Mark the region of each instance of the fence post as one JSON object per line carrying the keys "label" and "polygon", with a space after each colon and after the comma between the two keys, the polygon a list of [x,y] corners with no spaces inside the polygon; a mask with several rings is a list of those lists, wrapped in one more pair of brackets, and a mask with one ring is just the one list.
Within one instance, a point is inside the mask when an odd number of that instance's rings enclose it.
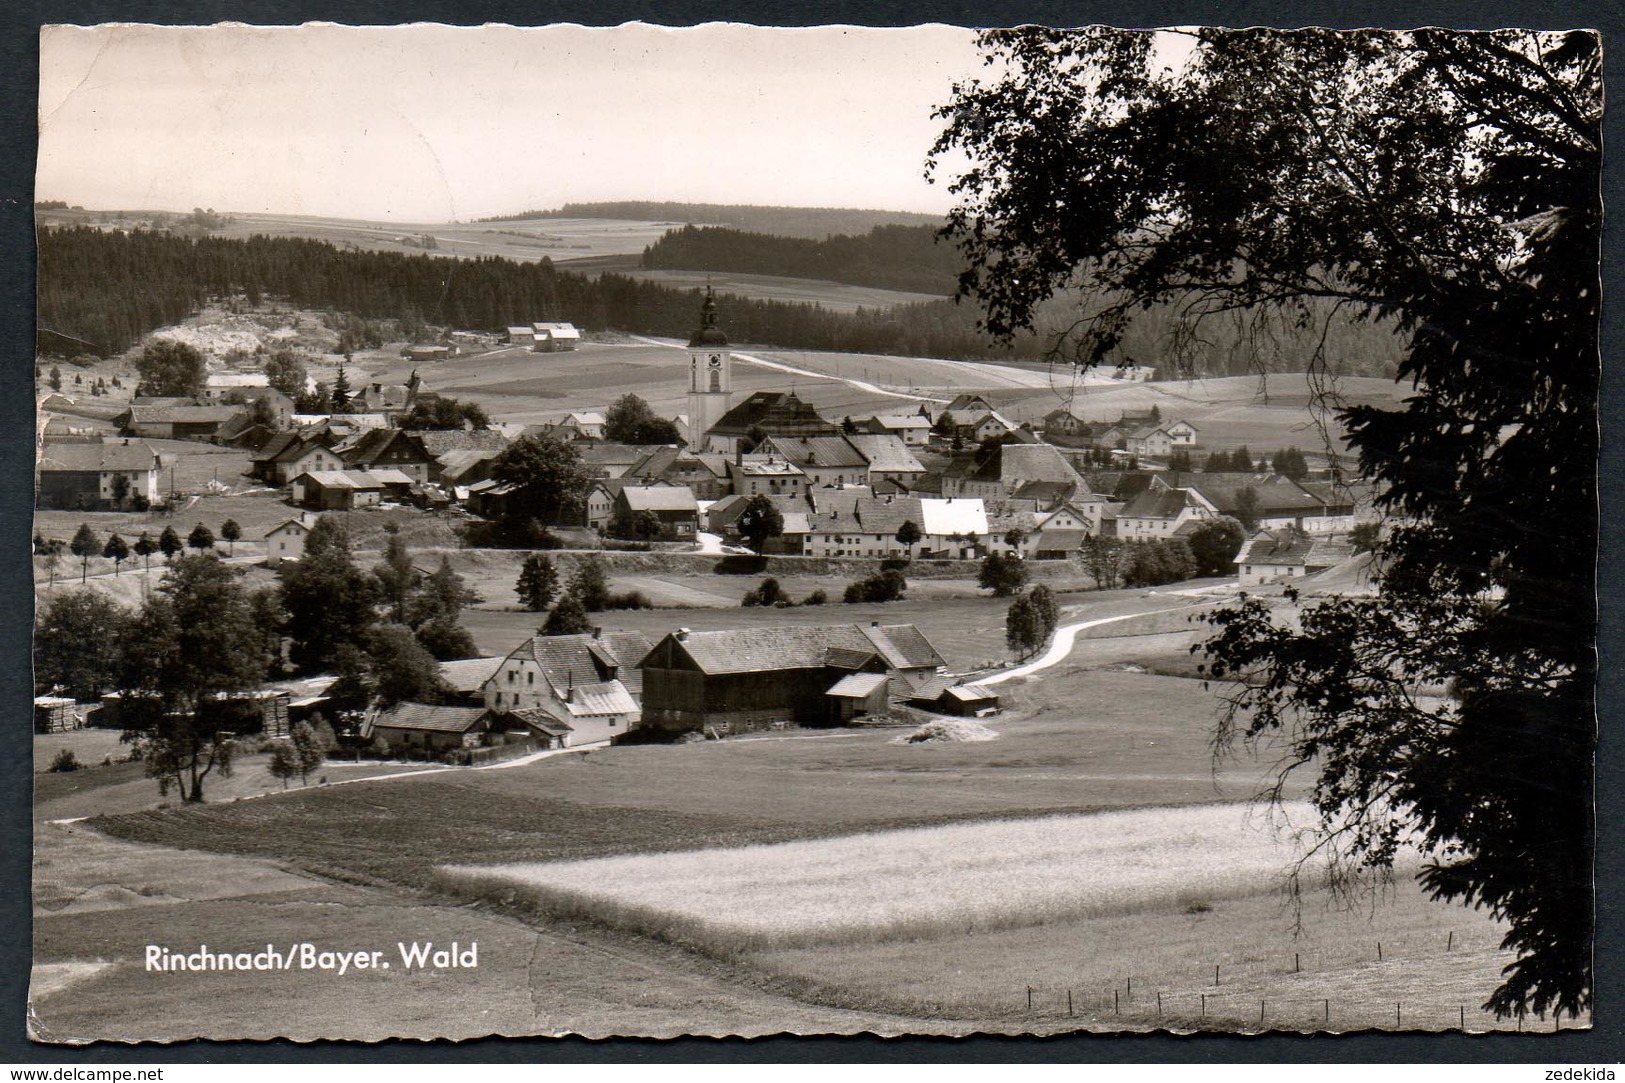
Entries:
{"label": "fence post", "polygon": [[1460,1021],[1460,1029],[1465,1031],[1465,1012],[1464,1005],[1459,1005]]}
{"label": "fence post", "polygon": [[1220,984],[1220,980],[1219,976],[1220,972],[1220,966],[1216,963],[1214,970],[1214,984],[1216,988]]}
{"label": "fence post", "polygon": [[1451,951],[1453,946],[1453,930],[1448,932],[1447,941],[1447,947],[1446,949],[1447,953]]}
{"label": "fence post", "polygon": [[1299,953],[1295,952],[1294,955],[1294,973],[1300,973],[1300,958]]}
{"label": "fence post", "polygon": [[1396,1001],[1396,1027],[1401,1026],[1401,1004]]}
{"label": "fence post", "polygon": [[1324,1022],[1329,1024],[1329,998],[1324,999]]}
{"label": "fence post", "polygon": [[1377,953],[1379,962],[1383,961],[1383,955],[1382,946],[1380,940],[1377,943]]}
{"label": "fence post", "polygon": [[1159,1017],[1162,1015],[1162,994],[1159,990],[1157,993],[1157,1013]]}
{"label": "fence post", "polygon": [[1119,999],[1119,994],[1115,987],[1113,991],[1114,1009],[1114,1015],[1120,1014]]}
{"label": "fence post", "polygon": [[1201,994],[1201,1017],[1205,1019],[1205,1013],[1207,994]]}
{"label": "fence post", "polygon": [[1070,1018],[1074,1013],[1073,1006],[1072,990],[1068,988],[1067,993],[1067,998],[1068,1014]]}
{"label": "fence post", "polygon": [[1260,1005],[1259,1025],[1262,1026],[1264,1022],[1265,1014],[1265,1001],[1261,998]]}
{"label": "fence post", "polygon": [[1126,994],[1128,999],[1132,1002],[1132,975],[1126,978]]}
{"label": "fence post", "polygon": [[1031,986],[1027,986],[1027,1008],[1029,1012],[1032,1010],[1032,1000],[1033,990]]}

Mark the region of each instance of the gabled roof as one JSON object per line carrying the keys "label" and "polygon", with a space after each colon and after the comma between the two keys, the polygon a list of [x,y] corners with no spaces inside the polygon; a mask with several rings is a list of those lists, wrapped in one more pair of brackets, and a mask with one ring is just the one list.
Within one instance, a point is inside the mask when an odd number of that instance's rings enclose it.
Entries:
{"label": "gabled roof", "polygon": [[1082,486],[1082,478],[1058,449],[1047,444],[1004,444],[998,449],[999,479],[1005,484],[1012,487],[1028,481],[1056,481]]}
{"label": "gabled roof", "polygon": [[880,687],[887,684],[889,679],[886,674],[862,673],[854,673],[843,677],[827,690],[826,695],[839,698],[864,698]]}
{"label": "gabled roof", "polygon": [[865,455],[842,434],[824,436],[812,435],[792,436],[771,436],[766,443],[788,461],[804,470],[811,468],[860,468],[868,465]]}
{"label": "gabled roof", "polygon": [[438,663],[440,675],[447,685],[456,691],[465,693],[478,691],[503,663],[504,659],[499,657],[481,657],[476,658],[442,661]]}
{"label": "gabled roof", "polygon": [[987,517],[984,502],[979,498],[919,498],[921,511],[924,518],[922,528],[926,534],[943,536],[958,535],[977,537],[988,533]]}
{"label": "gabled roof", "polygon": [[390,471],[400,479],[386,481],[381,472],[356,470],[352,471],[305,471],[293,480],[307,479],[323,488],[332,489],[380,490],[387,484],[410,483],[410,479],[398,472]]}
{"label": "gabled roof", "polygon": [[578,448],[580,460],[586,467],[623,466],[631,467],[648,457],[651,452],[664,447],[664,445],[630,445],[611,441],[598,443]]}
{"label": "gabled roof", "polygon": [[[1211,474],[1185,473],[1178,476],[1186,487],[1197,492],[1222,514],[1235,515],[1242,509],[1242,492],[1250,487],[1256,498],[1256,515],[1265,517],[1319,513],[1328,503],[1296,482],[1280,475],[1259,476],[1232,472]],[[1157,488],[1170,484],[1171,480],[1158,476],[1153,480],[1152,487]],[[1346,506],[1348,500],[1337,502]]]}
{"label": "gabled roof", "polygon": [[127,472],[150,471],[158,468],[158,454],[144,441],[122,441],[98,443],[55,443],[48,445],[48,452],[38,459],[38,468],[41,473],[62,472],[99,472],[122,471]]}
{"label": "gabled roof", "polygon": [[1177,517],[1184,508],[1191,507],[1213,511],[1217,510],[1210,502],[1192,488],[1182,488],[1166,490],[1153,485],[1138,493],[1117,512],[1118,518],[1149,518],[1172,519]]}
{"label": "gabled roof", "polygon": [[485,707],[465,707],[408,703],[400,703],[378,715],[372,724],[375,729],[381,726],[419,731],[454,733],[466,733],[474,729],[486,713]]}
{"label": "gabled roof", "polygon": [[300,519],[286,519],[267,530],[263,536],[268,538],[290,527],[296,532],[308,534],[311,528]]}
{"label": "gabled roof", "polygon": [[1253,564],[1282,567],[1328,568],[1352,556],[1353,548],[1348,542],[1308,536],[1293,530],[1283,530],[1276,534],[1261,532],[1246,541],[1235,557],[1236,565]]}
{"label": "gabled roof", "polygon": [[618,499],[623,500],[630,511],[671,512],[688,512],[697,514],[698,508],[693,492],[685,486],[627,486],[621,490]]}
{"label": "gabled roof", "polygon": [[212,406],[166,405],[162,406],[132,405],[128,409],[131,424],[146,423],[180,423],[193,424],[222,423],[244,408],[237,406]]}
{"label": "gabled roof", "polygon": [[568,722],[541,708],[525,708],[506,712],[504,717],[517,719],[526,725],[553,736],[563,736],[574,731]]}
{"label": "gabled roof", "polygon": [[582,689],[604,683],[613,670],[629,694],[636,694],[641,688],[641,675],[634,669],[652,648],[647,638],[638,632],[604,632],[597,638],[587,633],[559,636],[532,636],[501,661],[516,658],[536,662],[555,693],[561,697],[572,687]]}
{"label": "gabled roof", "polygon": [[875,427],[888,431],[905,431],[931,428],[932,423],[931,419],[919,414],[877,414],[865,420]]}
{"label": "gabled roof", "polygon": [[787,625],[738,629],[673,633],[666,639],[685,652],[702,672],[712,675],[826,667],[830,662],[830,651],[837,648],[850,652],[880,653],[891,665],[910,668],[943,664],[939,655],[913,625],[870,627],[852,624],[820,626]]}
{"label": "gabled roof", "polygon": [[364,430],[348,438],[334,449],[348,464],[365,466],[375,461],[385,454],[403,448],[414,462],[428,462],[432,457],[427,451],[423,442],[410,432],[398,429],[379,428]]}
{"label": "gabled roof", "polygon": [[845,438],[867,462],[870,470],[876,472],[894,472],[923,473],[925,468],[900,437],[888,434],[851,434]]}

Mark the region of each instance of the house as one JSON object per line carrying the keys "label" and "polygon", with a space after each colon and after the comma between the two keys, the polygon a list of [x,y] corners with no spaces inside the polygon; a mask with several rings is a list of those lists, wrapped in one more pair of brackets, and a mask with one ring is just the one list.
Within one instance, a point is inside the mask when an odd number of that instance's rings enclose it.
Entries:
{"label": "house", "polygon": [[358,433],[335,445],[333,451],[341,458],[345,470],[369,470],[390,469],[403,473],[415,484],[426,484],[430,479],[430,467],[433,460],[422,440],[409,431],[398,429],[370,429]]}
{"label": "house", "polygon": [[221,403],[228,397],[236,397],[250,391],[270,388],[269,377],[265,372],[213,372],[206,376],[202,396],[208,403]]}
{"label": "house", "polygon": [[868,484],[868,462],[861,451],[839,433],[824,436],[804,435],[795,437],[769,436],[763,443],[763,449],[776,454],[799,469],[805,475],[808,488],[839,488],[849,485]]}
{"label": "house", "polygon": [[748,498],[755,495],[784,496],[799,499],[804,498],[808,490],[808,476],[793,463],[771,452],[765,455],[742,456],[726,462],[732,494]]}
{"label": "house", "polygon": [[430,464],[430,481],[450,489],[463,487],[491,478],[494,464],[502,452],[492,450],[466,449],[445,452]]}
{"label": "house", "polygon": [[341,439],[325,429],[308,434],[290,433],[270,441],[250,459],[252,472],[267,483],[278,486],[285,485],[302,473],[341,470],[345,464],[335,448]]}
{"label": "house", "polygon": [[395,755],[436,755],[454,749],[478,748],[491,728],[492,717],[485,707],[434,705],[402,702],[380,713],[371,722],[367,732],[375,739],[383,741]]}
{"label": "house", "polygon": [[613,442],[604,442],[586,446],[579,446],[577,450],[582,464],[590,476],[598,478],[618,478],[624,476],[635,466],[645,461],[651,453],[664,445],[632,445]]}
{"label": "house", "polygon": [[410,411],[419,396],[421,381],[415,369],[405,384],[384,384],[376,381],[365,386],[351,397],[349,404],[350,408],[360,413],[380,413],[388,417]]}
{"label": "house", "polygon": [[995,407],[984,397],[978,394],[970,393],[960,393],[945,406],[945,411],[957,414],[967,414],[995,412]]}
{"label": "house", "polygon": [[884,716],[889,706],[890,678],[884,673],[851,673],[842,677],[824,693],[829,702],[829,722],[843,724],[859,718]]}
{"label": "house", "polygon": [[1235,558],[1239,585],[1252,586],[1295,579],[1333,567],[1353,555],[1353,548],[1348,542],[1310,536],[1292,528],[1284,528],[1273,531],[1262,531],[1245,541]]}
{"label": "house", "polygon": [[728,457],[720,454],[692,452],[668,445],[651,448],[646,456],[627,469],[622,477],[630,483],[680,485],[688,487],[698,500],[716,500],[729,492]]}
{"label": "house", "polygon": [[1193,488],[1162,488],[1154,485],[1133,496],[1117,513],[1117,536],[1127,541],[1166,539],[1172,537],[1188,523],[1220,514],[1214,506]]}
{"label": "house", "polygon": [[406,475],[393,469],[369,470],[338,470],[303,472],[291,482],[291,499],[296,505],[318,510],[349,510],[376,505],[387,499],[397,501],[406,500],[414,481]]}
{"label": "house", "polygon": [[581,341],[581,332],[571,324],[566,322],[541,322],[532,324],[532,349],[536,352],[555,352],[575,350]]}
{"label": "house", "polygon": [[743,443],[753,440],[752,431],[788,438],[830,436],[839,435],[839,428],[821,416],[811,404],[803,401],[792,392],[757,391],[726,411],[701,438],[705,449],[731,455],[738,451]]}
{"label": "house", "polygon": [[505,342],[511,346],[523,346],[530,347],[534,345],[535,335],[534,328],[530,325],[511,325],[505,328]]}
{"label": "house", "polygon": [[852,445],[865,460],[868,468],[868,483],[872,486],[884,481],[895,482],[908,489],[926,473],[926,469],[900,436],[892,434],[869,434],[859,433],[844,436],[848,443]]}
{"label": "house", "polygon": [[221,405],[132,405],[113,419],[122,434],[147,438],[208,441],[213,440],[220,426],[240,412],[241,407]]}
{"label": "house", "polygon": [[[781,534],[763,541],[762,553],[784,555],[805,555],[806,541],[811,529],[813,506],[805,496],[766,495],[780,513],[782,521]],[[705,514],[705,529],[720,536],[730,544],[740,545],[744,539],[738,528],[738,520],[752,498],[744,495],[729,495],[711,503]]]}
{"label": "house", "polygon": [[254,451],[263,448],[278,433],[277,429],[254,421],[250,411],[242,410],[216,430],[215,440],[219,445]]}
{"label": "house", "polygon": [[1016,424],[994,410],[982,415],[974,415],[961,423],[956,423],[956,427],[966,440],[979,443],[985,440],[998,438],[1018,430]]}
{"label": "house", "polygon": [[791,721],[814,724],[841,723],[873,705],[877,681],[841,683],[856,673],[884,676],[889,697],[903,696],[939,673],[945,662],[926,637],[913,625],[881,625],[877,623],[818,626],[787,625],[711,631],[680,629],[664,637],[641,661],[643,724],[670,732],[741,732]]}
{"label": "house", "polygon": [[665,540],[689,540],[694,538],[698,530],[698,506],[694,495],[688,488],[679,486],[625,486],[615,495],[611,523],[618,519],[632,521],[633,517],[651,515],[658,524],[657,538]]}
{"label": "house", "polygon": [[1310,534],[1338,533],[1353,529],[1355,501],[1352,491],[1325,483],[1295,482],[1281,475],[1261,475],[1236,472],[1208,473],[1160,473],[1151,479],[1151,488],[1187,487],[1198,493],[1222,515],[1228,515],[1258,529],[1271,530],[1291,527]]}
{"label": "house", "polygon": [[556,737],[563,748],[598,743],[620,737],[637,726],[643,717],[639,697],[645,685],[638,664],[652,648],[641,632],[595,632],[588,634],[531,637],[501,660],[483,685],[484,705],[492,712],[520,715],[521,720]]}
{"label": "house", "polygon": [[1165,458],[1178,448],[1188,449],[1195,446],[1197,431],[1189,422],[1177,421],[1167,424],[1155,423],[1141,427],[1127,434],[1123,441],[1123,449],[1132,455],[1156,458]]}
{"label": "house", "polygon": [[[990,527],[985,506],[981,499],[951,499],[882,495],[850,490],[821,496],[815,513],[810,517],[806,555],[828,557],[866,557],[917,556],[944,559],[970,559],[988,545]],[[922,536],[913,546],[902,543],[896,537],[905,522],[913,521]]]}
{"label": "house", "polygon": [[1042,431],[1047,435],[1072,437],[1087,436],[1092,433],[1095,424],[1075,414],[1070,408],[1062,407],[1045,414],[1042,419]]}
{"label": "house", "polygon": [[461,354],[461,346],[455,343],[450,344],[417,344],[409,345],[401,351],[401,356],[405,359],[416,362],[421,361],[444,361]]}
{"label": "house", "polygon": [[299,561],[302,557],[306,539],[311,529],[302,519],[288,519],[269,530],[264,536],[267,554],[267,566],[274,569],[286,561]]}
{"label": "house", "polygon": [[585,499],[585,511],[586,525],[600,531],[606,531],[615,514],[617,496],[627,483],[621,479],[602,479],[590,486]]}
{"label": "house", "polygon": [[[428,480],[432,483],[441,482],[451,456],[472,452],[492,458],[508,448],[510,442],[500,430],[489,428],[480,430],[460,429],[436,430],[406,430],[419,441],[430,458],[428,466]],[[455,461],[465,467],[467,463],[474,461],[472,457],[459,457]]]}
{"label": "house", "polygon": [[583,438],[593,440],[604,440],[607,421],[606,416],[601,412],[595,411],[577,411],[566,414],[564,421],[572,425]]}
{"label": "house", "polygon": [[139,496],[149,502],[157,502],[161,460],[146,441],[124,439],[110,442],[90,443],[52,443],[45,448],[36,465],[37,487],[36,503],[38,507],[80,510],[94,510],[114,507],[123,500]]}
{"label": "house", "polygon": [[933,419],[920,413],[914,414],[876,415],[856,422],[859,432],[897,436],[909,447],[922,447],[928,444]]}

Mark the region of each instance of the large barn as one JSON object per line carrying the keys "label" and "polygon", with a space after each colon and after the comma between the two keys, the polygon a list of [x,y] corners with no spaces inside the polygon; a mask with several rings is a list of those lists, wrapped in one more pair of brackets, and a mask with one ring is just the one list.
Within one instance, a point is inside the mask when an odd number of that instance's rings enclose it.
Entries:
{"label": "large barn", "polygon": [[[913,687],[936,675],[946,662],[914,625],[881,625],[784,626],[708,631],[681,629],[664,637],[643,660],[643,724],[673,732],[698,731],[725,733],[766,728],[778,723],[838,724],[858,713],[879,713],[887,699],[876,692],[884,683],[891,698],[908,695]],[[847,679],[859,674],[878,675],[883,681]]]}

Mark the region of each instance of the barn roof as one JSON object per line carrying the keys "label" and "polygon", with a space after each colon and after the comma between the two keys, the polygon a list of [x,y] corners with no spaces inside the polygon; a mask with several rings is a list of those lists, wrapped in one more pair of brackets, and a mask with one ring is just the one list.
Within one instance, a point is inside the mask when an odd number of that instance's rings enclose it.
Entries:
{"label": "barn roof", "polygon": [[504,659],[499,657],[481,657],[476,658],[442,661],[438,663],[440,675],[449,687],[459,692],[467,693],[479,690],[501,665]]}
{"label": "barn roof", "polygon": [[864,698],[880,687],[888,683],[889,678],[884,674],[854,673],[843,677],[825,693],[827,696],[843,698]]}
{"label": "barn roof", "polygon": [[474,729],[487,710],[483,707],[462,707],[413,703],[396,704],[378,715],[373,722],[373,728],[382,727],[423,731],[454,733],[466,733]]}
{"label": "barn roof", "polygon": [[925,468],[900,437],[888,434],[852,434],[845,438],[867,461],[870,470],[878,472],[894,472],[923,473]]}
{"label": "barn roof", "polygon": [[628,486],[621,490],[620,497],[631,511],[670,512],[698,512],[697,502],[692,490],[685,486],[669,485],[665,486]]}
{"label": "barn roof", "polygon": [[866,626],[853,624],[813,626],[785,625],[753,628],[673,633],[670,637],[704,673],[714,675],[825,667],[835,658],[849,659],[859,653],[870,656],[878,652],[892,667],[911,668],[944,664],[940,656],[914,625]]}
{"label": "barn roof", "polygon": [[158,455],[145,441],[120,441],[109,443],[61,443],[48,445],[48,453],[39,458],[38,467],[41,473],[57,472],[148,471],[158,468]]}

